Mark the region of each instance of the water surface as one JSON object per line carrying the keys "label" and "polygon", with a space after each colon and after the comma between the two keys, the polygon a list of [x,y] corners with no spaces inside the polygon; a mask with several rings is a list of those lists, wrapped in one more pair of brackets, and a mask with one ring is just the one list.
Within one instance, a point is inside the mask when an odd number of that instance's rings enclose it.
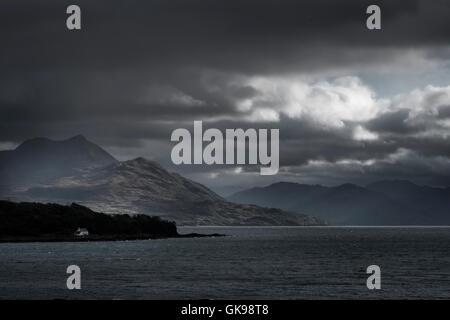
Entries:
{"label": "water surface", "polygon": [[[237,228],[209,227],[191,228],[183,227],[180,232],[221,233],[230,235],[222,238],[166,239],[145,241],[0,244],[0,298],[52,299],[56,298],[81,299],[332,299],[343,298],[357,299],[366,298],[450,298],[450,228],[413,228],[309,227]],[[373,264],[380,265],[382,274],[382,290],[369,291],[366,286],[366,267]],[[73,264],[80,266],[82,273],[82,290],[66,290],[66,267]]]}

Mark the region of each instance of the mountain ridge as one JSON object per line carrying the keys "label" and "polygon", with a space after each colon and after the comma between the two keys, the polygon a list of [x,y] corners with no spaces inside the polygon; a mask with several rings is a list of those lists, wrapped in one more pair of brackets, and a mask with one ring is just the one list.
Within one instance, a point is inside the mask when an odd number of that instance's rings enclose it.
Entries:
{"label": "mountain ridge", "polygon": [[[435,188],[417,185],[409,181],[392,181],[386,180],[372,183],[364,187],[348,183],[332,187],[316,185],[308,185],[290,182],[279,182],[263,187],[253,188],[241,191],[229,196],[227,200],[239,203],[248,203],[279,208],[285,210],[300,211],[309,214],[314,211],[314,215],[327,220],[332,224],[343,225],[415,225],[450,224],[450,188]],[[420,204],[426,194],[429,206],[425,206]],[[416,190],[414,194],[404,189]]]}
{"label": "mountain ridge", "polygon": [[0,158],[0,175],[3,187],[22,188],[32,184],[36,184],[49,183],[62,176],[71,175],[88,168],[104,166],[118,162],[113,156],[97,145],[89,141],[83,135],[78,135],[65,140],[53,140],[43,137],[28,139],[12,150],[2,151]]}
{"label": "mountain ridge", "polygon": [[[31,179],[21,182],[22,188],[10,191],[8,197],[18,201],[32,201],[62,203],[76,202],[98,211],[113,214],[119,213],[156,215],[166,219],[174,220],[180,225],[323,225],[325,221],[298,213],[288,212],[278,209],[265,208],[254,205],[242,205],[229,202],[206,187],[176,173],[171,173],[155,162],[141,157],[131,160],[120,162],[113,157],[103,157],[104,150],[90,142],[81,135],[58,142],[41,138],[28,141],[19,150],[33,150],[34,156],[24,157],[33,163],[36,156],[48,159],[52,165],[68,157],[74,157],[82,160],[91,159],[89,152],[93,151],[94,165],[89,161],[75,161],[76,167],[69,166],[71,170],[60,170],[50,179]],[[65,150],[64,157],[54,156],[51,152],[54,148],[55,143],[63,145]],[[41,172],[38,166],[32,163],[28,166],[35,170],[34,174]],[[80,152],[85,154],[75,155],[70,152]],[[50,154],[38,155],[49,150]],[[0,193],[7,194],[5,190],[0,189]],[[67,147],[73,145],[78,147],[74,149]],[[35,146],[43,147],[43,151]]]}

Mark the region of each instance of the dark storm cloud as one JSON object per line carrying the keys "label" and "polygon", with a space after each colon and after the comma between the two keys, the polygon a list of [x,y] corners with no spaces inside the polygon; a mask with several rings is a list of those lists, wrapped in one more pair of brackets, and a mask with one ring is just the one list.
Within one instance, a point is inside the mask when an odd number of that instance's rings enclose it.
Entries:
{"label": "dark storm cloud", "polygon": [[[69,1],[10,1],[2,1],[0,15],[2,42],[2,56],[10,58],[1,60],[2,67],[13,68],[91,68],[105,69],[148,65],[153,67],[171,63],[176,68],[188,65],[195,65],[233,69],[237,71],[287,68],[287,64],[304,60],[322,65],[325,57],[346,60],[352,58],[344,48],[350,45],[357,47],[437,45],[447,44],[450,25],[448,17],[450,9],[447,1],[376,1],[383,9],[383,31],[372,35],[365,27],[365,10],[372,1],[351,0],[343,1],[318,0],[312,1],[235,0],[227,1],[184,0],[132,1],[77,1],[83,11],[83,29],[79,32],[68,32],[65,28],[65,9]],[[336,57],[334,52],[320,49],[330,47],[341,48],[340,57]]]}
{"label": "dark storm cloud", "polygon": [[442,105],[444,106],[440,106],[438,112],[438,117],[441,119],[449,119],[450,117],[450,105]]}
{"label": "dark storm cloud", "polygon": [[420,128],[411,127],[407,125],[406,121],[409,114],[409,110],[404,109],[388,113],[382,115],[368,122],[367,128],[378,132],[393,133],[403,134],[416,132],[420,130]]}
{"label": "dark storm cloud", "polygon": [[[114,1],[76,1],[82,10],[82,30],[71,32],[65,28],[65,9],[72,1],[3,0],[0,5],[0,141],[17,143],[34,136],[63,138],[80,133],[104,146],[121,154],[134,150],[131,155],[154,148],[166,152],[160,155],[151,149],[148,154],[170,165],[170,155],[161,145],[170,146],[170,133],[177,127],[192,127],[192,120],[205,120],[205,127],[228,128],[280,128],[280,163],[293,172],[306,168],[312,159],[331,163],[351,159],[358,161],[382,161],[402,148],[413,150],[422,164],[422,157],[449,157],[444,122],[450,115],[445,90],[422,92],[424,104],[439,104],[434,114],[422,113],[416,116],[408,105],[381,112],[369,120],[342,119],[342,126],[328,126],[314,118],[287,115],[283,108],[289,101],[286,97],[267,98],[266,88],[248,82],[251,77],[283,77],[288,74],[311,75],[327,81],[340,69],[344,75],[352,75],[365,68],[388,73],[395,69],[408,70],[422,67],[419,63],[449,62],[450,6],[446,0],[427,1],[411,0],[406,1],[326,0],[303,1],[291,0],[238,0],[216,1],[194,0]],[[367,5],[377,3],[382,9],[382,31],[369,32],[365,26]],[[255,108],[239,104],[248,100],[257,102],[258,108],[274,109],[279,119],[270,121],[254,115]],[[371,168],[372,175],[389,170],[404,170],[392,164],[381,163]],[[189,172],[211,172],[217,167],[177,168]],[[369,132],[360,139],[354,139],[358,126]],[[327,98],[327,91],[316,86],[312,91]],[[333,168],[322,169],[331,177]],[[347,97],[342,93],[342,104]]]}

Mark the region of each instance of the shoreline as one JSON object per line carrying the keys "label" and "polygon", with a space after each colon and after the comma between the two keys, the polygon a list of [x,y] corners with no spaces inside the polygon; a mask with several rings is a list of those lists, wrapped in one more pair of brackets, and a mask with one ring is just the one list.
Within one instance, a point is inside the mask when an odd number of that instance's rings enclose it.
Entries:
{"label": "shoreline", "polygon": [[0,243],[27,243],[50,242],[99,242],[103,241],[107,242],[122,241],[153,240],[164,239],[193,238],[197,238],[224,237],[227,235],[215,233],[211,234],[206,234],[190,233],[188,234],[179,234],[174,236],[154,235],[122,236],[118,235],[104,236],[98,236],[94,235],[85,237],[63,236],[53,236],[31,237],[10,237],[0,238]]}

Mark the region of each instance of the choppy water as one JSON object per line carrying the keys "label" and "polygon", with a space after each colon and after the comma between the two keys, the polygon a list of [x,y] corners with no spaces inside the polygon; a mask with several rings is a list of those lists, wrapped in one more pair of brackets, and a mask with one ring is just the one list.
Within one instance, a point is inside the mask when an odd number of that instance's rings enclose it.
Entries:
{"label": "choppy water", "polygon": [[[121,242],[53,243],[0,244],[0,298],[52,299],[57,298],[96,299],[294,299],[339,298],[450,298],[450,228],[326,228],[181,228],[182,232],[224,233],[231,236],[223,238],[173,239]],[[80,265],[82,272],[82,290],[66,290],[66,267],[72,264]],[[366,267],[373,264],[381,266],[382,289],[378,291],[369,291],[366,286]]]}

